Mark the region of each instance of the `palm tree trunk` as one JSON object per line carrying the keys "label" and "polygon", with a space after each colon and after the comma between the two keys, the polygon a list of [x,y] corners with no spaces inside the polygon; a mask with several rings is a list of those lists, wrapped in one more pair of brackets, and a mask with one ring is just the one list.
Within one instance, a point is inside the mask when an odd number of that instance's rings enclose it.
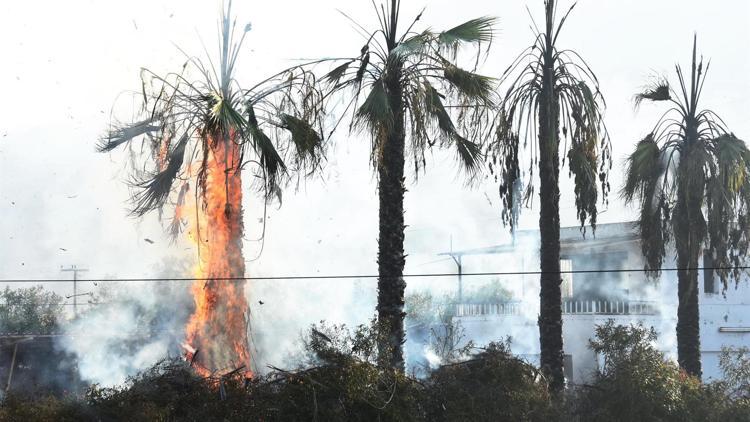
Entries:
{"label": "palm tree trunk", "polygon": [[390,105],[394,119],[391,129],[383,132],[377,159],[379,182],[378,296],[377,310],[380,334],[379,339],[379,364],[383,367],[389,367],[404,372],[404,363],[402,346],[405,341],[404,326],[404,293],[406,284],[403,278],[403,271],[405,263],[404,246],[404,189],[405,140],[402,92],[400,81],[400,66],[393,66],[385,82]]}
{"label": "palm tree trunk", "polygon": [[554,90],[554,70],[551,56],[546,61],[545,72],[539,110],[539,128],[540,214],[539,222],[540,234],[540,313],[538,322],[540,335],[541,369],[549,381],[550,391],[559,393],[564,388],[562,324],[560,258],[559,177],[559,132],[559,106]]}
{"label": "palm tree trunk", "polygon": [[[678,310],[676,331],[677,335],[678,361],[681,368],[691,375],[701,378],[702,374],[700,346],[700,327],[698,277],[697,269],[702,235],[700,234],[702,225],[694,208],[689,206],[687,192],[679,192],[676,212],[675,245],[677,249],[678,265]],[[683,225],[679,222],[688,223]]]}

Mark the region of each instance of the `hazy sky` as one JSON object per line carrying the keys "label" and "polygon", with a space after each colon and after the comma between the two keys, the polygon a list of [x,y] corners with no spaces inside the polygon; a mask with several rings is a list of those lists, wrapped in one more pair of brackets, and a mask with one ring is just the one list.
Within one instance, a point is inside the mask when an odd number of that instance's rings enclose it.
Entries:
{"label": "hazy sky", "polygon": [[[179,69],[184,61],[176,46],[202,57],[201,38],[212,55],[216,52],[219,2],[174,0],[72,1],[3,1],[0,5],[0,49],[3,53],[0,86],[0,278],[44,278],[61,276],[59,266],[75,264],[91,269],[87,276],[152,276],[165,257],[189,254],[182,245],[169,246],[154,214],[139,220],[127,217],[127,171],[122,154],[98,154],[93,150],[97,139],[107,128],[113,111],[116,117],[127,120],[136,108],[129,91],[140,90],[139,69],[145,66],[158,73]],[[746,52],[750,39],[750,2],[743,0],[581,0],[567,23],[558,45],[578,50],[598,75],[608,106],[605,117],[614,148],[613,193],[621,186],[623,157],[650,130],[661,107],[646,105],[636,114],[631,97],[656,71],[674,77],[674,62],[688,64],[693,33],[698,32],[699,51],[712,62],[702,104],[715,110],[739,136],[750,140],[750,56]],[[377,195],[365,138],[338,133],[324,175],[284,194],[283,208],[270,211],[263,255],[248,266],[249,275],[374,273],[376,269]],[[486,246],[506,241],[507,234],[500,224],[497,185],[490,180],[470,190],[458,179],[452,153],[433,153],[418,184],[409,184],[406,200],[408,272],[438,272],[454,270],[450,261],[432,262],[453,243],[454,249]],[[356,55],[364,42],[336,9],[341,9],[368,28],[377,23],[369,0],[348,0],[278,1],[234,1],[239,23],[252,22],[236,77],[245,86],[299,58]],[[519,51],[532,42],[527,5],[536,19],[542,19],[542,1],[501,0],[425,1],[403,0],[403,22],[427,6],[421,22],[443,30],[476,16],[491,15],[499,17],[498,33],[482,72],[497,77]],[[600,222],[617,222],[633,217],[614,194],[600,217]],[[248,239],[259,233],[260,199],[246,195]],[[576,225],[570,183],[565,180],[561,208],[563,225]],[[522,228],[534,228],[539,207],[524,212]],[[258,243],[246,243],[247,259],[259,251]],[[473,271],[503,270],[499,268],[468,268]]]}

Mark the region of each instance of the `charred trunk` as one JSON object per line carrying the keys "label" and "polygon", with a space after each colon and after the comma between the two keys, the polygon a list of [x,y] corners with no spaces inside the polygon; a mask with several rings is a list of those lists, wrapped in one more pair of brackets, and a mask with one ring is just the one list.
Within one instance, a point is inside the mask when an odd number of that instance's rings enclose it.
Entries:
{"label": "charred trunk", "polygon": [[400,83],[400,66],[394,66],[385,81],[385,85],[393,118],[391,127],[382,129],[377,160],[379,203],[378,274],[378,297],[377,310],[380,333],[379,348],[379,365],[401,371],[405,370],[402,346],[405,341],[404,326],[404,293],[406,284],[403,278],[403,271],[405,263],[404,244],[404,188],[405,140],[402,89]]}
{"label": "charred trunk", "polygon": [[559,175],[559,136],[558,132],[559,122],[559,106],[554,89],[555,83],[552,57],[548,57],[539,107],[539,164],[540,186],[540,216],[539,220],[540,238],[540,313],[538,322],[540,335],[541,369],[549,381],[551,391],[559,392],[564,388],[562,322],[560,260]]}

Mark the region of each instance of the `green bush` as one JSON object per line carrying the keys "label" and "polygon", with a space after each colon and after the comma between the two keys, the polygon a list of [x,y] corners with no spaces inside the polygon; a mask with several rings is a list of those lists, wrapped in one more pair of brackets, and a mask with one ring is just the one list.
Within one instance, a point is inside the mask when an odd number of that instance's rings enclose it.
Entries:
{"label": "green bush", "polygon": [[428,392],[427,419],[431,421],[537,421],[548,420],[553,416],[546,384],[539,370],[533,366],[511,355],[506,345],[492,342],[487,348],[467,361],[445,365],[434,371],[427,381]]}
{"label": "green bush", "polygon": [[697,379],[687,374],[655,348],[656,334],[653,329],[646,329],[642,325],[618,326],[611,321],[596,328],[596,338],[590,342],[590,347],[603,358],[604,365],[595,375],[592,384],[582,386],[571,392],[568,400],[570,419],[589,422],[606,421],[610,422],[629,421],[750,421],[747,403],[730,395],[726,382],[703,384]]}

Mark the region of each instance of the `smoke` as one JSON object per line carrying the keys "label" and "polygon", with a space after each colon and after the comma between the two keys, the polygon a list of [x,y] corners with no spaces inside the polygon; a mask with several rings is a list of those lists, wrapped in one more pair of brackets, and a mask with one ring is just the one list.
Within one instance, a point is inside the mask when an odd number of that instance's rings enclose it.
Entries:
{"label": "smoke", "polygon": [[429,365],[430,369],[435,369],[442,365],[442,360],[439,355],[432,350],[432,348],[426,345],[423,350],[424,350],[424,355]]}
{"label": "smoke", "polygon": [[[184,338],[184,326],[193,307],[187,284],[177,281],[119,283],[105,281],[92,300],[89,308],[64,326],[64,336],[60,336],[55,347],[76,359],[80,377],[85,381],[106,386],[120,385],[130,377],[150,367],[165,357],[182,355],[178,345]],[[166,268],[161,270],[161,275],[175,277],[184,261],[172,260],[171,271]]]}

